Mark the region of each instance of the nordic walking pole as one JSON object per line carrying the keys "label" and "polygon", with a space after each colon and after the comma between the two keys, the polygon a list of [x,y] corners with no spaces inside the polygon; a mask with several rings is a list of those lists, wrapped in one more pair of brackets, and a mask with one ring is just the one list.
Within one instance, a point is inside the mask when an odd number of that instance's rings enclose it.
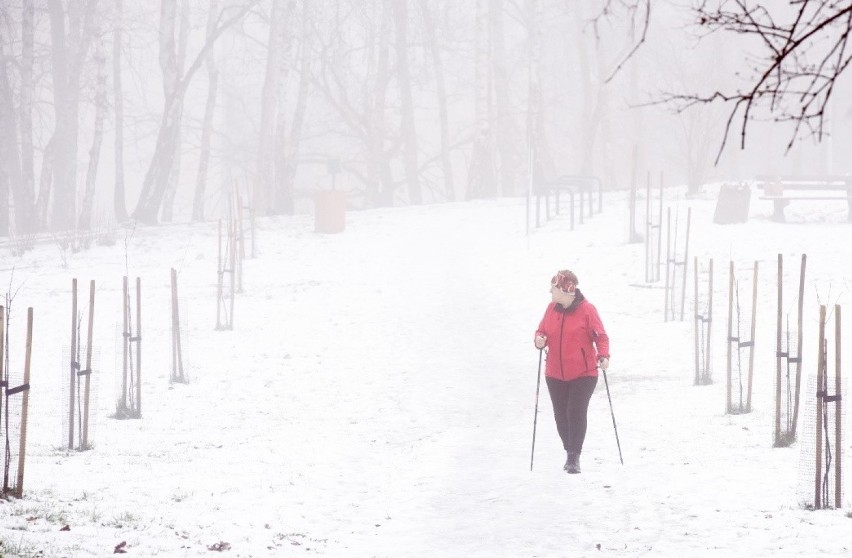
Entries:
{"label": "nordic walking pole", "polygon": [[617,444],[619,453],[620,460],[622,465],[624,464],[617,431],[616,421],[614,415],[608,382],[606,372],[605,370],[600,370],[602,371],[605,382],[608,400],[609,402],[614,429]]}
{"label": "nordic walking pole", "polygon": [[539,349],[539,356],[535,402],[534,420],[532,442],[530,470],[533,470],[534,451],[535,443],[535,438],[537,422],[538,405],[540,385],[541,368],[543,349]]}

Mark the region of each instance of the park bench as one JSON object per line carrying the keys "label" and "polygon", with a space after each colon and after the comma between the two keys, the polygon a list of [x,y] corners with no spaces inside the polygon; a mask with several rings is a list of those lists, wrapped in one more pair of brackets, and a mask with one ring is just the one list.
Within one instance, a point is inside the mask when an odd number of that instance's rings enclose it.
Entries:
{"label": "park bench", "polygon": [[763,194],[759,199],[773,202],[774,211],[772,217],[774,221],[785,222],[784,209],[791,201],[846,201],[849,208],[847,220],[852,223],[852,176],[825,176],[815,175],[794,177],[788,176],[757,176],[756,181],[756,186],[763,190]]}

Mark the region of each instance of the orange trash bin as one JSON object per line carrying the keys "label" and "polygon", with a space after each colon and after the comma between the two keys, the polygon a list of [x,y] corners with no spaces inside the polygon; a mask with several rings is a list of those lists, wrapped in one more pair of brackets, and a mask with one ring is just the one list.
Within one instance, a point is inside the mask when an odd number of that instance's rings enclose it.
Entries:
{"label": "orange trash bin", "polygon": [[345,228],[345,196],[344,192],[333,190],[322,190],[315,193],[315,232],[320,233],[337,233],[342,232]]}

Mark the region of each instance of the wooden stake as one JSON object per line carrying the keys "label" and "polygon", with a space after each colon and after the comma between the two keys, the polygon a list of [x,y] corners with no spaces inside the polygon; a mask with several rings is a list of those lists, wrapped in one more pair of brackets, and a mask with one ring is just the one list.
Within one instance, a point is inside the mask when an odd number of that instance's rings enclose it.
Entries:
{"label": "wooden stake", "polygon": [[651,176],[649,170],[647,174],[646,191],[646,216],[645,239],[645,270],[646,282],[652,282],[651,273],[650,230],[651,232]]}
{"label": "wooden stake", "polygon": [[94,303],[95,305],[95,281],[91,279],[90,284],[89,315],[87,335],[88,339],[84,380],[83,415],[81,450],[87,450],[89,446],[88,440],[89,420],[90,390],[90,380],[92,371],[93,333]]}
{"label": "wooden stake", "polygon": [[171,268],[172,306],[172,344],[173,358],[172,360],[174,376],[178,381],[185,382],[182,359],[182,355],[178,298],[177,275],[176,269]]}
{"label": "wooden stake", "polygon": [[699,302],[699,281],[698,258],[695,256],[694,268],[694,327],[695,377],[694,384],[699,386],[700,380],[700,351],[699,330],[703,327],[702,322],[702,317],[700,313]]}
{"label": "wooden stake", "polygon": [[842,411],[841,350],[841,309],[840,305],[835,305],[835,398],[835,471],[835,509],[841,509],[842,505],[841,499],[842,491],[842,456],[843,452],[842,439]]}
{"label": "wooden stake", "polygon": [[822,394],[824,390],[825,368],[825,327],[826,305],[820,305],[819,316],[819,339],[818,348],[819,348],[817,377],[816,400],[816,428],[815,432],[816,438],[815,460],[815,509],[821,509],[822,451],[823,447],[822,442],[823,416],[822,418],[823,406],[823,399]]}
{"label": "wooden stake", "polygon": [[230,236],[231,240],[230,242],[229,263],[231,271],[230,290],[230,309],[228,323],[228,329],[232,330],[234,323],[234,308],[235,290],[236,284],[234,274],[236,253],[234,240],[236,235],[235,229],[236,224],[232,219],[230,226]]}
{"label": "wooden stake", "polygon": [[137,363],[136,386],[137,418],[141,418],[142,401],[141,392],[141,372],[142,368],[141,359],[141,343],[142,339],[141,314],[141,278],[137,277],[136,281],[137,309],[137,324],[136,337]]}
{"label": "wooden stake", "polygon": [[684,268],[682,271],[682,289],[681,298],[680,317],[680,321],[684,321],[685,301],[685,295],[687,282],[688,262],[689,243],[691,214],[691,208],[687,208],[687,217],[685,241],[683,263]]}
{"label": "wooden stake", "polygon": [[777,302],[776,325],[776,375],[775,408],[774,443],[775,447],[779,447],[782,445],[781,434],[781,410],[782,388],[782,326],[783,290],[783,256],[779,253],[777,256]]}
{"label": "wooden stake", "polygon": [[798,297],[798,318],[797,325],[798,329],[797,336],[797,355],[794,408],[791,431],[791,439],[795,439],[796,434],[800,395],[802,366],[803,324],[803,313],[804,291],[806,260],[806,254],[803,254],[801,260],[800,279]]}
{"label": "wooden stake", "polygon": [[29,306],[27,316],[27,338],[26,343],[23,385],[27,387],[22,391],[22,402],[20,432],[16,490],[16,495],[19,499],[23,497],[23,485],[24,477],[27,431],[29,391],[31,361],[32,343],[33,319],[33,308]]}
{"label": "wooden stake", "polygon": [[[660,175],[660,186],[659,190],[660,194],[659,205],[659,210],[658,229],[662,231],[663,201],[663,173],[661,170]],[[662,251],[661,252],[662,234],[658,235],[657,260],[656,280],[660,280],[661,264],[660,260]]]}
{"label": "wooden stake", "polygon": [[758,279],[758,267],[759,261],[754,261],[753,284],[753,292],[752,307],[749,355],[748,384],[747,393],[746,412],[751,412],[751,408],[754,363],[756,325],[757,303]]}
{"label": "wooden stake", "polygon": [[[0,305],[0,379],[4,378],[4,367],[5,359],[6,339],[5,332],[6,314],[6,310],[5,306]],[[3,397],[0,397],[0,416],[2,416],[2,411]],[[0,487],[0,494],[2,494],[2,487]]]}
{"label": "wooden stake", "polygon": [[217,289],[217,301],[216,324],[216,329],[218,330],[222,328],[221,321],[221,309],[223,302],[223,277],[224,271],[222,267],[222,222],[221,218],[218,222],[218,249],[217,270],[218,274]]}
{"label": "wooden stake", "polygon": [[123,364],[121,406],[118,410],[118,416],[125,415],[128,410],[128,368],[130,335],[129,326],[130,322],[129,311],[128,276],[123,276],[123,296],[122,300],[123,312],[123,329],[122,333],[123,355]]}
{"label": "wooden stake", "polygon": [[713,279],[714,271],[713,259],[711,258],[709,262],[709,267],[708,272],[709,276],[708,285],[708,306],[707,321],[706,344],[704,368],[705,374],[710,374],[711,352],[711,336],[713,320]]}
{"label": "wooden stake", "polygon": [[75,406],[76,402],[75,391],[77,372],[80,365],[76,362],[77,348],[77,278],[72,278],[72,301],[71,334],[69,384],[69,413],[68,436],[68,450],[74,450],[75,416]]}
{"label": "wooden stake", "polygon": [[729,270],[729,303],[728,308],[727,347],[726,370],[727,383],[726,394],[726,413],[731,413],[732,409],[731,405],[732,399],[732,331],[734,288],[734,262],[731,260]]}
{"label": "wooden stake", "polygon": [[664,321],[667,322],[669,317],[669,302],[670,298],[669,294],[670,286],[671,249],[671,208],[667,208],[667,241],[666,264],[666,274],[664,291],[665,295],[664,312]]}

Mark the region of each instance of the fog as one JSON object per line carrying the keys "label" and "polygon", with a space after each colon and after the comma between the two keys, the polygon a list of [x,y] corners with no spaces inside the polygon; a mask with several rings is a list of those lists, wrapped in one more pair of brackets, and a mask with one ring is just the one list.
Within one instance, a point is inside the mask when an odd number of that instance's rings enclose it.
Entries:
{"label": "fog", "polygon": [[[246,1],[136,3],[83,1],[36,3],[6,0],[0,9],[2,151],[0,185],[11,201],[3,211],[3,232],[11,235],[114,227],[132,220],[145,223],[215,219],[226,215],[229,192],[236,188],[259,215],[311,212],[314,192],[332,187],[346,193],[346,203],[352,209],[522,195],[533,184],[565,175],[596,176],[611,190],[646,184],[650,175],[670,185],[686,184],[693,193],[709,182],[750,180],[757,175],[842,174],[850,171],[847,154],[852,143],[849,75],[835,79],[820,131],[793,128],[797,122],[778,122],[780,101],[756,103],[743,136],[742,110],[727,124],[734,103],[698,103],[685,110],[682,102],[662,102],[670,95],[705,95],[749,89],[768,49],[751,35],[698,26],[698,15],[683,2],[655,2],[645,30],[644,2],[509,2],[377,1],[298,2]],[[779,5],[774,15],[784,22],[792,16]]]}

